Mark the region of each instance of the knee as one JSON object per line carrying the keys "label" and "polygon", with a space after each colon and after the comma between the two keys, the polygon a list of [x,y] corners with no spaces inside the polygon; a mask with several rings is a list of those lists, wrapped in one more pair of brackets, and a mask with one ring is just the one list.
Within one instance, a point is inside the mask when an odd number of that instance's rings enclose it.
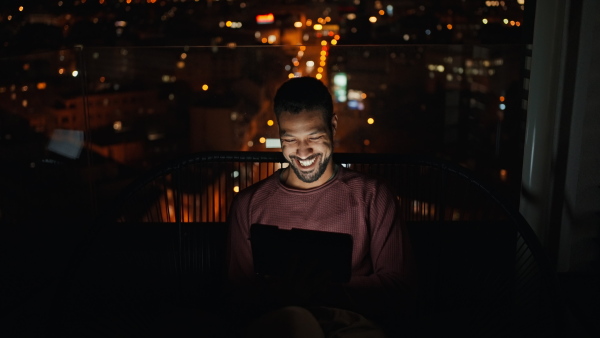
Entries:
{"label": "knee", "polygon": [[287,306],[266,314],[250,325],[247,332],[247,337],[323,337],[323,333],[319,323],[312,313],[303,307],[295,306]]}
{"label": "knee", "polygon": [[291,325],[302,325],[307,323],[316,322],[316,320],[312,313],[305,308],[298,306],[287,306],[277,310],[272,313],[278,319]]}

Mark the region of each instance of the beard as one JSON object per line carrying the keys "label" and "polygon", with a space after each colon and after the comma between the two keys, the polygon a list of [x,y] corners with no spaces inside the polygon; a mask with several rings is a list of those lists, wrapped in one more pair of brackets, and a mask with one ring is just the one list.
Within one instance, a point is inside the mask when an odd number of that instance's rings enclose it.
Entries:
{"label": "beard", "polygon": [[297,177],[302,181],[306,183],[312,183],[318,180],[323,174],[326,170],[328,165],[331,160],[331,154],[327,158],[323,159],[323,161],[319,164],[317,168],[311,172],[306,172],[301,170],[297,165],[296,156],[290,156],[290,166],[294,172]]}

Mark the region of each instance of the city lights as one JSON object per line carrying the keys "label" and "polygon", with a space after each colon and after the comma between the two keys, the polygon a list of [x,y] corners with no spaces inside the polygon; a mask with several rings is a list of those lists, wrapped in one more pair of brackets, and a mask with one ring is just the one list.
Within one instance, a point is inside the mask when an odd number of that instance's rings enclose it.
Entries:
{"label": "city lights", "polygon": [[265,147],[268,149],[281,148],[281,140],[278,138],[267,138],[265,143]]}
{"label": "city lights", "polygon": [[274,14],[272,13],[268,13],[270,14],[261,14],[256,16],[256,22],[259,24],[270,24],[274,22]]}
{"label": "city lights", "polygon": [[347,98],[347,75],[344,73],[338,73],[334,75],[333,80],[333,89],[334,99],[338,102],[346,102]]}
{"label": "city lights", "polygon": [[500,169],[499,172],[499,176],[501,181],[506,181],[508,177],[507,170],[505,169]]}
{"label": "city lights", "polygon": [[386,11],[389,16],[393,16],[394,12],[394,8],[392,4],[386,6]]}
{"label": "city lights", "polygon": [[[485,1],[469,7],[480,11],[443,12],[435,2],[396,9],[382,1],[368,2],[369,9],[358,6],[358,0],[333,8],[329,1],[313,1],[309,10],[296,6],[269,11],[265,3],[260,13],[253,2],[186,0],[81,0],[72,2],[52,1],[53,14],[30,13],[31,8],[14,6],[2,13],[2,19],[16,29],[34,23],[50,25],[64,41],[57,41],[58,50],[41,62],[34,56],[24,57],[14,64],[18,78],[3,80],[0,92],[2,108],[27,120],[32,130],[48,134],[55,124],[63,128],[121,131],[123,137],[136,124],[151,120],[162,128],[199,129],[190,143],[198,150],[216,147],[247,149],[280,148],[275,119],[268,114],[270,91],[284,79],[309,75],[323,80],[333,95],[336,109],[345,117],[338,141],[342,150],[378,152],[393,146],[395,131],[388,132],[401,118],[431,114],[431,109],[439,109],[448,117],[454,113],[459,102],[465,102],[475,119],[510,109],[502,94],[507,92],[506,79],[517,78],[504,72],[515,64],[511,47],[483,46],[477,39],[481,28],[490,41],[507,31],[520,33],[524,15],[515,2]],[[435,121],[427,115],[420,123],[440,123],[414,128],[428,135],[445,127],[458,129],[454,119]],[[144,154],[181,151],[175,137],[159,150],[149,148]],[[103,150],[116,161],[138,161],[136,157]],[[28,41],[5,38],[3,50],[11,50],[13,41],[23,45]],[[433,19],[410,27],[411,20],[425,15]],[[83,84],[86,90],[76,98],[62,97],[61,91],[80,93]],[[161,134],[165,142],[173,135],[181,135],[180,129]],[[407,125],[403,137],[420,137]],[[67,44],[72,41],[85,47],[86,54]],[[189,110],[190,114],[172,114],[174,108]],[[375,41],[386,45],[382,50],[368,44]],[[58,102],[45,107],[40,105],[56,97]],[[448,134],[450,144],[463,136]],[[140,99],[133,93],[139,90],[147,94]],[[91,34],[107,30],[109,37]],[[462,41],[474,42],[463,47]],[[470,94],[478,97],[473,103]],[[23,20],[18,26],[13,20]]]}

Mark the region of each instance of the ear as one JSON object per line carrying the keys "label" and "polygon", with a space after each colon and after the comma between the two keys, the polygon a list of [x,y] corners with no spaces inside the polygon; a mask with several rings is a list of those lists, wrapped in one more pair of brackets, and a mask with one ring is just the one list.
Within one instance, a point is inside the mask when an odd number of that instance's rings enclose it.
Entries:
{"label": "ear", "polygon": [[333,114],[331,121],[332,137],[335,136],[337,128],[337,126],[338,118],[336,114]]}

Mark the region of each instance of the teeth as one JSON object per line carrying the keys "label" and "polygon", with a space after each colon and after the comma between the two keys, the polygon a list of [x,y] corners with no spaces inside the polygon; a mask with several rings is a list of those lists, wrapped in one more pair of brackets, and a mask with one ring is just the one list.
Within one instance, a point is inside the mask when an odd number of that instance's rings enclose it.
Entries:
{"label": "teeth", "polygon": [[314,163],[315,159],[316,158],[311,158],[313,159],[305,160],[298,160],[301,165],[305,167],[308,166],[312,165]]}

